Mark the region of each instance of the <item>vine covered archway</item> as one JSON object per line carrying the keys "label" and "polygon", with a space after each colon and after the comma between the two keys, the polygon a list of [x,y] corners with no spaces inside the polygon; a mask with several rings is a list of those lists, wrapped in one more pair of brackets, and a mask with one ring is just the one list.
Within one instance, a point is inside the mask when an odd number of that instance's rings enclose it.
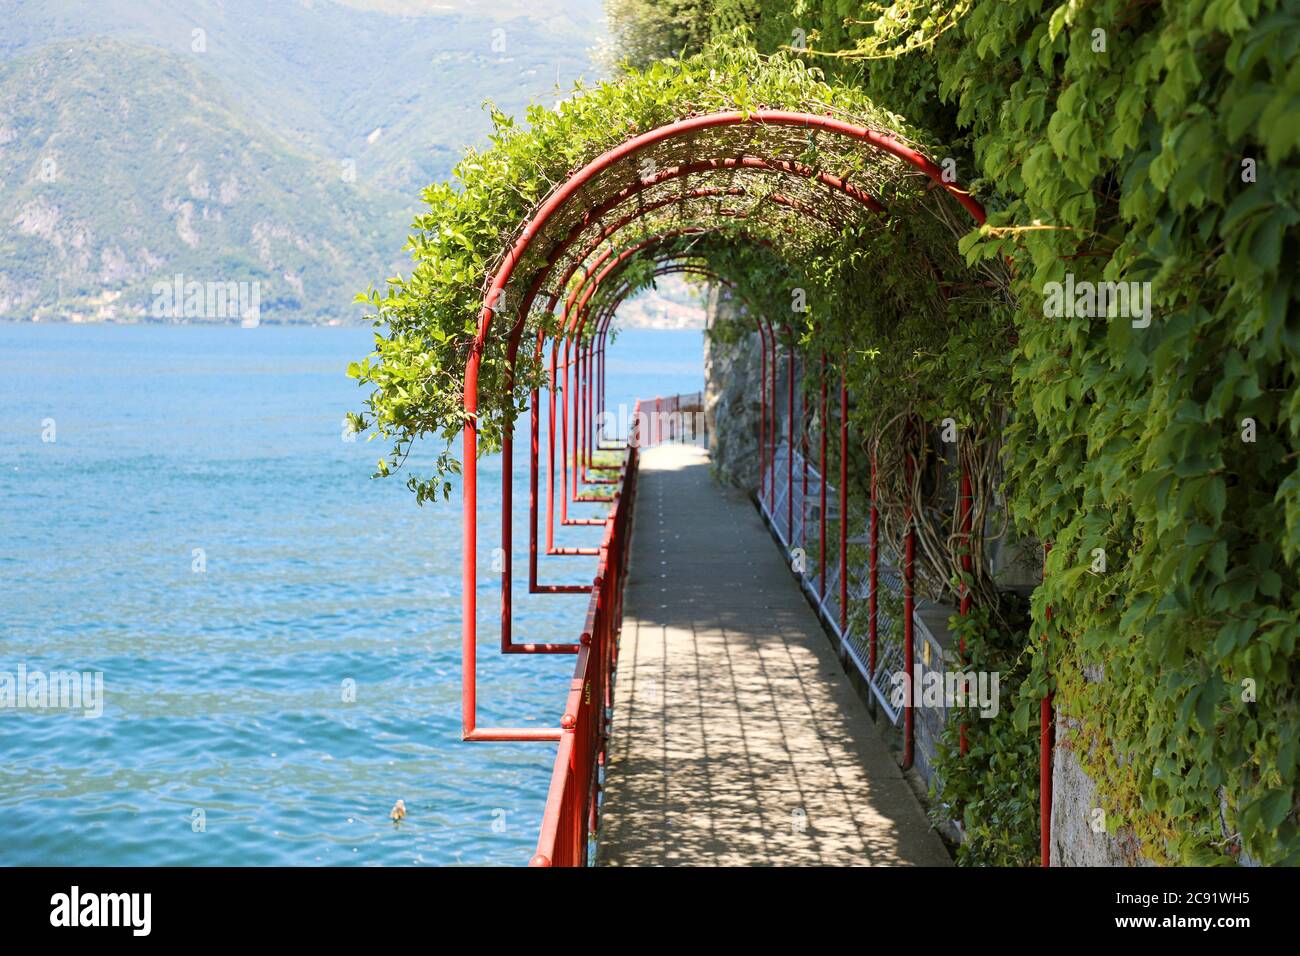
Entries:
{"label": "vine covered archway", "polygon": [[[720,45],[735,69],[728,84],[701,58],[644,76],[645,91],[658,94],[647,114],[615,126],[593,105],[609,88],[563,103],[554,114],[535,112],[527,133],[504,123],[495,150],[464,164],[461,190],[431,189],[426,197],[436,212],[417,221],[417,273],[370,298],[389,330],[357,375],[374,385],[369,416],[356,422],[395,439],[393,454],[379,465],[381,475],[402,466],[415,439],[431,434],[462,437],[459,462],[448,445],[437,459],[434,477],[409,479],[420,501],[449,489],[448,476],[463,468],[463,733],[467,740],[565,739],[578,717],[568,712],[558,728],[480,727],[477,720],[478,462],[484,450],[501,450],[503,464],[501,647],[507,653],[578,653],[580,668],[591,665],[582,643],[518,644],[512,639],[514,421],[527,407],[531,412],[529,594],[579,593],[584,585],[539,582],[538,557],[583,554],[607,558],[609,539],[599,548],[555,548],[553,507],[558,446],[562,525],[595,523],[567,515],[582,486],[614,481],[592,475],[593,348],[623,296],[666,271],[702,271],[727,283],[756,280],[759,261],[783,276],[766,287],[788,293],[787,315],[759,315],[764,345],[764,450],[768,473],[776,456],[778,344],[784,340],[792,377],[795,345],[817,307],[853,297],[853,281],[874,272],[899,244],[915,248],[920,297],[895,287],[893,297],[915,311],[948,304],[947,284],[996,291],[997,282],[974,281],[954,251],[958,235],[984,220],[983,209],[898,121],[864,101],[836,103],[832,91],[791,60],[760,58]],[[546,546],[538,546],[541,388],[550,392]],[[555,150],[550,136],[589,113],[603,118]],[[846,581],[847,519],[839,522],[840,582]],[[476,288],[481,301],[472,339],[464,310]],[[468,236],[465,219],[483,231],[486,210],[498,225],[495,235]],[[429,375],[396,374],[417,350]],[[639,102],[622,88],[603,105],[623,110]],[[545,170],[562,157],[575,168],[554,183]],[[524,181],[504,169],[526,158],[535,164]],[[901,529],[899,550],[911,550],[911,519]],[[906,621],[910,621],[912,566],[908,561]],[[843,472],[848,455],[846,420],[839,455]],[[457,378],[463,383],[460,409],[450,399]],[[476,253],[493,242],[505,249],[494,257]],[[839,254],[848,242],[859,253],[854,260]],[[911,760],[910,708],[905,732]],[[557,417],[555,393],[566,393]],[[551,342],[549,377],[544,356]]]}
{"label": "vine covered archway", "polygon": [[[1024,862],[1028,834],[1047,856],[1048,815],[1027,826],[1025,805],[1050,806],[1051,691],[1064,686],[1090,770],[1122,767],[1113,801],[1154,859],[1207,851],[1240,809],[1256,858],[1278,859],[1265,834],[1293,824],[1293,790],[1264,767],[1287,755],[1279,734],[1225,704],[1226,689],[1248,659],[1275,673],[1286,662],[1249,639],[1259,626],[1284,643],[1290,546],[1259,529],[1226,529],[1221,546],[1197,531],[1197,564],[1171,565],[1179,522],[1150,503],[1175,487],[1183,513],[1193,513],[1192,488],[1204,489],[1221,525],[1227,497],[1270,486],[1278,515],[1292,507],[1293,488],[1242,470],[1237,484],[1172,458],[1174,446],[1133,418],[1167,387],[1146,377],[1178,366],[1185,397],[1152,414],[1189,449],[1188,424],[1170,423],[1209,389],[1152,336],[1140,341],[1123,322],[1074,320],[1054,328],[1036,295],[1068,267],[1105,277],[1175,275],[1187,263],[1154,240],[1144,248],[1114,235],[1123,216],[1139,218],[1147,168],[1171,181],[1159,163],[1120,164],[1078,196],[1080,137],[1041,128],[1021,151],[988,116],[962,117],[985,138],[950,149],[873,104],[863,90],[888,88],[930,122],[937,112],[904,84],[823,79],[791,55],[759,56],[743,37],[716,40],[695,57],[659,62],[529,115],[526,129],[500,116],[492,147],[459,166],[459,184],[432,186],[412,240],[416,271],[369,298],[384,329],[355,375],[373,388],[367,412],[354,422],[394,442],[378,472],[397,471],[421,438],[448,443],[410,484],[421,502],[448,493],[455,472],[465,469],[464,722],[467,739],[559,739],[584,722],[572,699],[557,729],[478,728],[475,711],[477,468],[481,454],[500,450],[509,476],[515,422],[527,412],[533,422],[529,594],[593,591],[590,622],[579,643],[517,644],[511,637],[510,481],[503,485],[502,651],[578,654],[580,666],[608,666],[591,623],[609,628],[621,496],[634,494],[635,450],[612,468],[591,421],[599,404],[606,330],[621,298],[662,272],[689,265],[727,285],[743,316],[714,330],[717,336],[761,335],[761,490],[768,497],[779,439],[789,469],[797,451],[820,446],[822,488],[839,471],[840,523],[870,521],[870,605],[840,601],[840,615],[867,614],[875,644],[877,551],[904,566],[904,606],[890,611],[910,629],[912,593],[956,596],[965,653],[1016,673],[1015,717],[968,737],[965,720],[953,728],[954,760],[944,794],[951,811],[979,825],[990,785],[1022,814],[1000,836],[974,829],[989,860]],[[562,527],[602,521],[568,516],[567,505],[597,486],[613,490],[602,544],[571,550],[538,543],[538,513],[560,494]],[[995,582],[987,545],[1011,524],[1030,558],[1051,542],[1048,583],[1028,602]],[[949,16],[931,42],[954,67],[943,96],[983,69],[969,25]],[[541,583],[537,561],[583,553],[600,561],[596,585]],[[1152,662],[1187,652],[1188,634],[1203,642],[1218,632],[1199,684],[1181,683]],[[1161,702],[1150,727],[1130,714],[1123,694],[1090,675],[1100,663]],[[1078,58],[1060,37],[1076,13],[1033,35],[1041,54],[1024,72],[1047,72],[1054,56]],[[1012,90],[1011,114],[984,95],[977,108],[1021,122],[1040,114],[1034,85]],[[1042,756],[1035,789],[988,772],[1033,748]],[[1128,205],[1104,230],[1052,224],[1112,203],[1121,191]],[[1188,775],[1158,738],[1185,741],[1192,725],[1219,729],[1198,739]],[[550,470],[545,499],[539,494],[541,394],[548,391]],[[1166,295],[1182,344],[1195,319],[1186,292]],[[976,200],[957,184],[957,169],[977,170],[976,187],[998,213],[989,227]],[[1273,724],[1295,727],[1294,697],[1283,695]],[[1055,186],[1045,187],[1048,143],[1064,164]],[[1264,568],[1261,588],[1247,593],[1245,566]],[[1187,589],[1207,573],[1210,605]],[[1169,824],[1175,811],[1193,821],[1184,831]],[[779,366],[788,394],[777,397]],[[1158,636],[1144,645],[1138,625]]]}

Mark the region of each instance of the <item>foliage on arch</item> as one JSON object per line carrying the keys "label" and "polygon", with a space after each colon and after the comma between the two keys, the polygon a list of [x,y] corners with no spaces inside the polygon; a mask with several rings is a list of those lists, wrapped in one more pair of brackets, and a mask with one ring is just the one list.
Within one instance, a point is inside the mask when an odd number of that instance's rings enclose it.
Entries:
{"label": "foliage on arch", "polygon": [[[352,428],[390,443],[392,449],[378,463],[377,473],[384,476],[405,467],[415,443],[427,437],[449,443],[464,426],[461,385],[488,282],[534,209],[577,169],[635,135],[693,115],[725,111],[750,112],[765,108],[827,113],[892,134],[929,152],[938,150],[897,117],[877,108],[861,91],[831,88],[799,61],[781,53],[763,57],[735,37],[721,37],[702,52],[682,60],[660,61],[616,81],[578,90],[555,108],[531,107],[524,126],[493,110],[494,131],[489,149],[471,153],[454,169],[452,181],[431,185],[422,195],[428,209],[415,219],[408,246],[415,264],[409,275],[390,278],[383,289],[371,289],[358,298],[370,304],[377,329],[373,354],[349,367],[349,374],[371,389],[364,412],[351,415]],[[499,448],[504,426],[521,412],[530,389],[539,383],[542,369],[525,348],[515,368],[507,368],[504,328],[487,341],[480,371],[479,446],[484,454]],[[826,231],[813,220],[787,217],[778,222],[754,221],[746,229],[788,249],[807,247]],[[434,456],[428,474],[411,474],[408,483],[421,502],[446,494],[459,464],[448,446]],[[899,211],[924,192],[912,176],[881,184],[883,202]],[[868,173],[876,157],[866,150],[853,152],[849,168],[835,171],[842,176]],[[820,153],[813,136],[799,161],[816,167]],[[527,316],[528,333],[553,321],[537,313]],[[894,228],[896,219],[883,217],[879,229]]]}
{"label": "foliage on arch", "polygon": [[[958,247],[978,273],[942,260],[934,271],[967,288],[937,303],[913,252],[917,236],[878,231],[821,247],[780,280],[808,282],[809,312],[788,317],[789,298],[770,302],[809,347],[841,357],[860,409],[905,409],[927,424],[945,416],[1001,439],[1007,501],[1021,531],[1052,543],[1045,585],[1034,594],[1032,635],[1012,657],[1032,663],[1016,712],[1022,730],[980,761],[948,764],[954,791],[975,807],[973,775],[1018,753],[1041,694],[1054,687],[1060,712],[1075,727],[1068,742],[1098,784],[1108,828],[1131,830],[1156,862],[1232,862],[1243,850],[1262,863],[1300,863],[1296,778],[1300,729],[1296,641],[1300,628],[1300,409],[1297,269],[1300,242],[1300,13],[1290,0],[1100,0],[1094,3],[904,0],[849,5],[839,0],[724,0],[722,6],[752,27],[757,52],[715,40],[691,57],[653,64],[572,98],[557,111],[531,110],[526,129],[499,115],[492,149],[466,157],[453,184],[431,187],[411,241],[415,270],[368,296],[380,325],[375,354],[351,369],[372,395],[354,424],[394,444],[379,471],[394,471],[421,437],[451,439],[462,425],[459,383],[487,277],[530,209],[575,168],[620,140],[694,111],[832,102],[898,129],[901,121],[870,106],[880,101],[928,132],[907,135],[949,160],[994,214]],[[1048,315],[1049,292],[1066,283],[1150,282],[1150,316]],[[484,407],[480,425],[489,450],[539,372],[523,364],[512,396]],[[422,499],[437,493],[456,461],[446,453],[411,484]],[[506,372],[496,338],[484,363],[484,395],[499,395]],[[1025,849],[990,839],[988,860],[1014,861]],[[734,278],[747,264],[718,251],[710,261]],[[694,20],[684,42],[710,31]],[[859,417],[856,430],[868,435],[876,421]],[[822,66],[829,80],[811,73],[800,59]]]}
{"label": "foliage on arch", "polygon": [[[1034,604],[1034,663],[1019,710],[1027,726],[1038,696],[1055,686],[1059,711],[1075,727],[1067,742],[1098,784],[1108,829],[1134,832],[1144,855],[1158,862],[1230,863],[1243,851],[1265,864],[1300,863],[1298,823],[1300,563],[1300,340],[1297,336],[1300,287],[1300,7],[1290,0],[1101,0],[1091,3],[904,0],[848,4],[835,0],[735,0],[754,27],[759,50],[807,43],[806,57],[824,66],[833,84],[859,88],[950,144],[958,169],[995,211],[986,227],[961,245],[972,259],[1010,260],[1016,340],[1009,364],[1006,488],[1019,527],[1053,544]],[[1149,316],[1052,315],[1051,297],[1065,283],[1150,282]]]}

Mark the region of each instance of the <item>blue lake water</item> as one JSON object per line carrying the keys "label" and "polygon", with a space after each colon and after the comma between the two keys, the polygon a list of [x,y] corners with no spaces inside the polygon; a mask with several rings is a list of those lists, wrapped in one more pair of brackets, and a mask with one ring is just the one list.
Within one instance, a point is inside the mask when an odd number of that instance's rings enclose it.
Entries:
{"label": "blue lake water", "polygon": [[[369,328],[207,328],[0,325],[0,672],[102,671],[105,703],[99,718],[66,709],[0,708],[0,865],[523,864],[533,849],[555,748],[549,744],[468,744],[460,741],[459,615],[461,550],[459,498],[419,509],[400,479],[370,480],[379,444],[343,440],[343,413],[360,408],[362,393],[343,370],[370,350]],[[496,655],[496,581],[481,573],[480,724],[554,725],[574,658]],[[610,348],[610,404],[700,388],[701,333],[629,330]],[[586,600],[571,596],[526,596],[516,601],[516,627],[530,639],[572,641],[581,626]],[[480,485],[480,565],[489,563],[501,486],[499,463],[488,461]],[[551,558],[555,578],[588,579],[590,559]],[[519,454],[515,494],[526,519],[526,457]],[[515,529],[516,565],[526,571],[526,524]],[[579,528],[560,543],[594,542],[599,530]],[[399,797],[410,815],[395,826],[388,813]],[[344,701],[345,682],[355,682],[355,702]]]}

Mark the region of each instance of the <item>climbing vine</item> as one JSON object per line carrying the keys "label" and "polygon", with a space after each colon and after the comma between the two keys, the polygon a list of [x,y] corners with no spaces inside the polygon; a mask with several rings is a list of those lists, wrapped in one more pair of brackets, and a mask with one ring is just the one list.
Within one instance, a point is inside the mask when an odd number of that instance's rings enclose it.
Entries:
{"label": "climbing vine", "polygon": [[[761,56],[735,37],[723,37],[703,52],[679,61],[658,61],[643,70],[591,88],[581,88],[556,108],[532,107],[523,126],[493,109],[492,148],[470,153],[454,170],[451,182],[431,185],[422,195],[428,210],[416,218],[407,246],[415,263],[412,271],[358,297],[370,305],[377,330],[374,353],[349,367],[349,374],[371,389],[364,411],[350,415],[353,429],[390,443],[392,449],[377,465],[379,476],[405,469],[415,443],[428,438],[448,444],[465,425],[461,387],[489,281],[531,211],[574,170],[632,136],[696,113],[774,108],[823,110],[832,105],[837,115],[934,149],[897,117],[879,109],[857,90],[833,90],[798,60],[784,55]],[[482,357],[477,424],[481,452],[499,449],[504,427],[522,412],[530,390],[542,380],[542,369],[527,348],[511,364],[505,334],[488,336]],[[835,161],[843,178],[860,177],[900,212],[926,198],[911,178],[882,179],[867,155],[842,153]],[[812,247],[828,225],[790,215],[776,221],[767,207],[744,227],[754,236],[788,249]],[[414,474],[408,481],[422,502],[446,493],[459,463],[448,449],[434,455],[430,474]],[[808,136],[797,161],[814,168],[822,154],[814,137]],[[537,311],[521,318],[530,333],[551,320]],[[878,228],[887,231],[893,220],[882,220]]]}
{"label": "climbing vine", "polygon": [[[1051,545],[1026,625],[980,566],[968,581],[988,613],[965,623],[969,654],[1005,662],[1017,685],[1007,721],[980,725],[965,760],[944,751],[938,797],[965,821],[970,862],[1023,862],[1029,792],[999,772],[1032,752],[1039,699],[1054,690],[1065,747],[1095,781],[1106,830],[1130,835],[1147,858],[1159,862],[1300,864],[1298,820],[1300,564],[1300,287],[1300,6],[1293,0],[879,1],[731,0],[724,7],[750,31],[709,39],[708,6],[672,8],[693,21],[679,36],[687,55],[644,62],[552,109],[533,108],[522,126],[497,113],[491,148],[467,156],[451,183],[430,187],[410,241],[414,271],[366,294],[377,323],[375,352],[350,370],[371,392],[354,424],[391,444],[378,472],[399,471],[423,438],[435,440],[410,482],[421,501],[445,493],[458,463],[445,445],[464,425],[460,388],[488,279],[530,212],[572,171],[627,137],[693,113],[774,106],[833,110],[901,133],[954,171],[991,212],[979,230],[897,184],[881,183],[888,215],[825,228],[808,217],[754,218],[698,252],[806,354],[829,353],[850,382],[854,433],[879,455],[925,454],[915,437],[952,419],[977,481],[978,513],[1010,515],[1017,533]],[[885,534],[896,549],[906,504],[928,525],[923,552],[931,587],[956,587],[960,541],[953,538],[951,494],[916,481],[884,488]],[[543,375],[527,348],[511,366],[501,334],[487,339],[478,422],[482,450],[491,451]],[[523,315],[530,334],[554,318]],[[822,162],[813,141],[799,161]]]}
{"label": "climbing vine", "polygon": [[[936,757],[937,770],[931,788],[933,817],[940,822],[951,820],[960,823],[963,837],[956,854],[961,865],[1031,866],[1039,861],[1039,780],[1033,771],[1038,759],[1038,739],[1017,726],[1015,710],[1001,707],[996,714],[982,713],[978,706],[951,707]],[[954,631],[965,643],[968,659],[979,662],[979,669],[998,673],[1000,697],[1014,701],[1029,670],[1029,658],[1025,651],[1030,624],[1028,603],[1011,592],[1001,595],[998,621],[987,604],[976,605],[969,616],[954,618]],[[961,753],[963,730],[968,749]]]}
{"label": "climbing vine", "polygon": [[[989,224],[959,242],[971,262],[1007,263],[1014,335],[1005,355],[1009,379],[988,381],[987,366],[957,361],[947,367],[953,386],[988,383],[988,408],[1005,403],[1007,424],[989,416],[1002,440],[1007,502],[1020,531],[1051,543],[1044,585],[1036,592],[1016,721],[1028,735],[1041,696],[1053,687],[1070,749],[1097,784],[1107,830],[1133,834],[1145,856],[1158,862],[1300,862],[1296,780],[1300,717],[1296,639],[1300,624],[1300,478],[1296,260],[1300,260],[1300,5],[1286,0],[1101,0],[1089,3],[901,0],[893,3],[758,2],[745,5],[759,49],[792,48],[827,71],[832,83],[859,88],[949,144],[956,168],[992,209]],[[1092,289],[1105,282],[1136,283],[1144,304],[1117,316],[1078,297],[1067,310],[1052,306],[1053,288]],[[944,412],[867,372],[855,378],[854,389],[890,388],[895,412],[910,409],[931,426]],[[871,331],[858,331],[856,356],[892,347]],[[948,351],[950,331],[935,335],[937,351]]]}

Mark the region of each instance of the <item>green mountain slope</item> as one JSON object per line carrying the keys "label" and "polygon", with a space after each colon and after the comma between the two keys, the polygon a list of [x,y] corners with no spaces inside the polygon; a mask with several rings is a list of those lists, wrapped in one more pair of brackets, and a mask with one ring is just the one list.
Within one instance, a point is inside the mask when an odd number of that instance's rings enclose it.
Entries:
{"label": "green mountain slope", "polygon": [[589,49],[601,40],[600,0],[440,0],[53,0],[0,0],[0,59],[25,54],[58,40],[102,36],[148,45],[186,57],[218,81],[249,116],[309,150],[337,161],[352,158],[362,181],[412,192],[446,175],[467,144],[480,141],[490,128],[481,103],[490,99],[509,113],[518,113],[532,99],[551,95],[584,74],[591,78]]}
{"label": "green mountain slope", "polygon": [[401,247],[422,187],[446,174],[468,146],[482,142],[490,125],[481,104],[488,99],[517,114],[530,99],[546,99],[590,69],[588,50],[600,41],[599,0],[510,0],[494,4],[454,0],[0,0],[0,261],[0,319],[155,317],[155,284],[177,276],[200,283],[258,282],[262,321],[329,321],[356,318],[353,293],[404,267]]}
{"label": "green mountain slope", "polygon": [[238,112],[218,85],[186,58],[151,49],[103,39],[59,45],[0,65],[0,219],[7,227],[0,235],[0,318],[67,314],[151,317],[154,283],[179,275],[196,282],[258,282],[264,320],[318,321],[349,316],[351,295],[396,262],[406,215],[400,197],[343,179],[340,168],[296,151],[280,137]]}

